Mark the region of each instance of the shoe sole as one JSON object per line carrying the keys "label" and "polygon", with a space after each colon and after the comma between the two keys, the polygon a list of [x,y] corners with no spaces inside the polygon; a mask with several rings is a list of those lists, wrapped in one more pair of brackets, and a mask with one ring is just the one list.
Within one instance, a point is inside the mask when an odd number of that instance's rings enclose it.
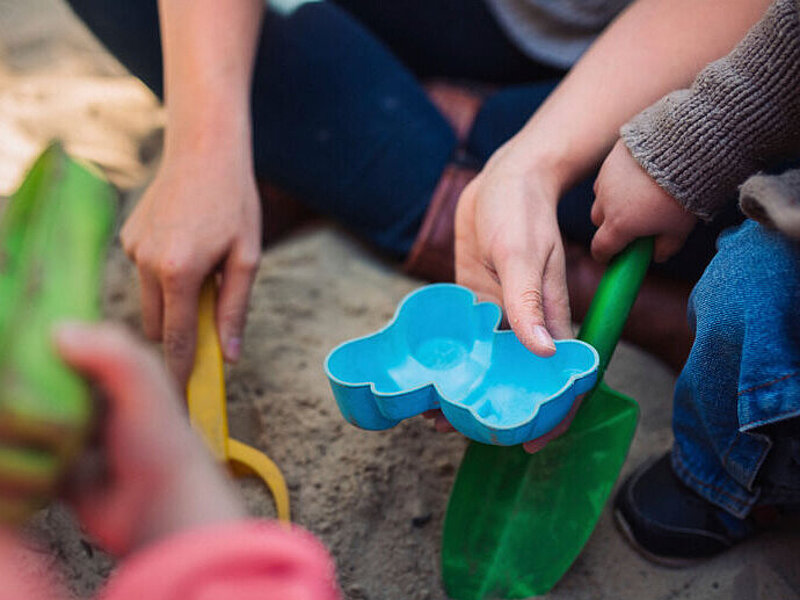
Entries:
{"label": "shoe sole", "polygon": [[614,509],[614,520],[617,527],[623,536],[636,552],[649,561],[657,565],[673,569],[682,569],[695,566],[707,561],[707,559],[697,558],[693,559],[663,556],[655,554],[643,547],[636,539],[629,524],[622,513],[619,509]]}

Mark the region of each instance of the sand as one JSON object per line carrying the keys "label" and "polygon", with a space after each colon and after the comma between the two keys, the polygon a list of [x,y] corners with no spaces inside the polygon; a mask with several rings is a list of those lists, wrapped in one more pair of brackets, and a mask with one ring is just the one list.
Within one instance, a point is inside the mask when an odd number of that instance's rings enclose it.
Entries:
{"label": "sand", "polygon": [[[243,360],[228,372],[231,434],[267,452],[283,470],[289,485],[294,520],[319,536],[329,547],[338,565],[342,589],[347,600],[444,600],[438,565],[440,535],[447,497],[466,442],[460,436],[438,434],[420,417],[386,432],[364,432],[349,425],[340,417],[321,367],[326,352],[343,340],[379,329],[391,316],[400,298],[421,283],[402,276],[339,229],[326,225],[302,232],[265,252],[253,296]],[[58,0],[1,0],[0,21],[0,196],[14,189],[26,165],[52,136],[62,138],[72,153],[101,163],[121,190],[123,213],[131,209],[157,164],[164,118],[154,98],[93,41]],[[621,539],[606,510],[585,551],[548,598],[559,599],[799,599],[800,579],[796,566],[800,543],[792,534],[776,532],[726,554],[705,565],[679,572],[656,567],[640,559]],[[642,418],[625,472],[669,447],[672,374],[656,360],[623,343],[608,372],[609,383],[641,401]],[[78,529],[64,507],[55,506],[39,514],[29,528],[32,546],[60,572],[74,597],[86,597],[95,592],[113,568],[113,562]],[[107,271],[105,302],[107,317],[139,327],[135,273],[116,243],[112,250]],[[251,514],[268,517],[275,513],[270,497],[257,481],[238,482]]]}

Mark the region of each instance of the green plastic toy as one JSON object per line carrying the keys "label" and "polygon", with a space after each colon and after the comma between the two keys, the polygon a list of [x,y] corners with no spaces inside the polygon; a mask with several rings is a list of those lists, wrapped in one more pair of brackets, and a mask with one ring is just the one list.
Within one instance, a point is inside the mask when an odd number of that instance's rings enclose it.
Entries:
{"label": "green plastic toy", "polygon": [[0,424],[3,434],[0,444],[0,486],[25,492],[13,498],[5,496],[0,501],[0,522],[16,522],[22,520],[47,500],[52,493],[60,475],[81,448],[92,419],[92,400],[87,384],[61,361],[53,348],[52,331],[54,324],[63,320],[96,320],[100,314],[99,294],[106,249],[114,224],[115,206],[111,186],[95,171],[70,159],[58,144],[53,144],[38,158],[20,187],[10,200],[0,222]]}
{"label": "green plastic toy", "polygon": [[464,455],[450,498],[444,525],[442,556],[442,574],[447,594],[455,600],[521,599],[546,593],[561,579],[589,539],[617,479],[632,440],[638,416],[638,405],[634,400],[609,388],[602,380],[652,256],[653,239],[641,239],[632,244],[610,264],[600,284],[578,337],[593,345],[600,355],[598,384],[583,403],[567,432],[533,455],[526,454],[521,447],[490,446],[472,442]]}

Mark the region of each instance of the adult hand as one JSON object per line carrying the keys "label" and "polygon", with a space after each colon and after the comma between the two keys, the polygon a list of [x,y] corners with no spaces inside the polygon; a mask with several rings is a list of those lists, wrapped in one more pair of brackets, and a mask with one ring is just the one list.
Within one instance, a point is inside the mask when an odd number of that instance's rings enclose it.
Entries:
{"label": "adult hand", "polygon": [[[566,284],[565,258],[556,215],[558,193],[546,169],[531,168],[530,153],[518,149],[517,142],[513,139],[494,154],[481,173],[467,186],[459,200],[455,220],[456,281],[476,292],[481,300],[492,301],[503,307],[506,320],[522,343],[538,356],[551,356],[555,351],[554,339],[572,337],[569,302]],[[424,417],[434,419],[435,429],[441,433],[455,430],[439,410],[426,412]],[[525,447],[540,448],[555,435],[546,439],[532,440]]]}
{"label": "adult hand", "polygon": [[607,262],[638,237],[655,236],[654,261],[664,262],[680,249],[697,222],[697,218],[686,210],[648,175],[631,155],[623,141],[619,140],[605,161],[595,183],[595,200],[591,214],[592,221],[599,228],[593,239],[591,247],[593,257],[600,262]]}
{"label": "adult hand", "polygon": [[83,526],[107,549],[118,556],[172,534],[206,524],[243,518],[245,514],[242,505],[181,412],[182,402],[174,383],[156,358],[129,334],[115,326],[69,324],[61,327],[56,334],[57,347],[66,362],[94,382],[104,392],[108,404],[105,419],[100,423],[103,448],[109,473],[102,480],[86,482],[78,479],[68,484],[70,499]]}
{"label": "adult hand", "polygon": [[138,267],[144,331],[149,338],[163,342],[168,367],[181,385],[186,384],[192,368],[195,346],[198,296],[203,280],[218,269],[222,276],[217,312],[217,324],[224,355],[229,362],[239,358],[249,296],[260,258],[261,230],[261,212],[256,185],[246,144],[239,144],[231,151],[221,141],[220,148],[208,151],[168,153],[156,178],[124,225],[121,236],[124,249]]}
{"label": "adult hand", "polygon": [[[567,431],[573,420],[580,406],[584,396],[580,396],[575,401],[569,412],[561,422],[551,431],[537,438],[528,441],[522,444],[524,450],[531,454],[539,451],[545,447],[549,442],[555,439]],[[433,419],[435,430],[441,433],[446,433],[455,432],[456,430],[447,420],[444,416],[441,410],[431,410],[423,412],[423,416],[427,419]]]}
{"label": "adult hand", "polygon": [[512,141],[495,153],[481,173],[468,185],[460,198],[455,217],[455,253],[457,282],[475,291],[481,299],[494,301],[502,306],[508,323],[522,343],[535,354],[548,357],[555,352],[554,339],[572,337],[564,252],[556,217],[558,194],[545,172],[531,169],[529,156],[516,157]]}

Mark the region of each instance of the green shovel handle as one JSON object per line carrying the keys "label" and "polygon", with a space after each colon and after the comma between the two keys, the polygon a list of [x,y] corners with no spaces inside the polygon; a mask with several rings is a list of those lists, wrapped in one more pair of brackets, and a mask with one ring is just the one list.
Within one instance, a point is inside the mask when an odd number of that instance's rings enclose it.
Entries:
{"label": "green shovel handle", "polygon": [[621,335],[623,328],[649,266],[653,252],[653,238],[642,238],[635,241],[613,259],[606,270],[594,296],[590,307],[581,327],[578,337],[593,346],[598,352],[600,359],[598,370],[598,383],[602,381],[606,369]]}

